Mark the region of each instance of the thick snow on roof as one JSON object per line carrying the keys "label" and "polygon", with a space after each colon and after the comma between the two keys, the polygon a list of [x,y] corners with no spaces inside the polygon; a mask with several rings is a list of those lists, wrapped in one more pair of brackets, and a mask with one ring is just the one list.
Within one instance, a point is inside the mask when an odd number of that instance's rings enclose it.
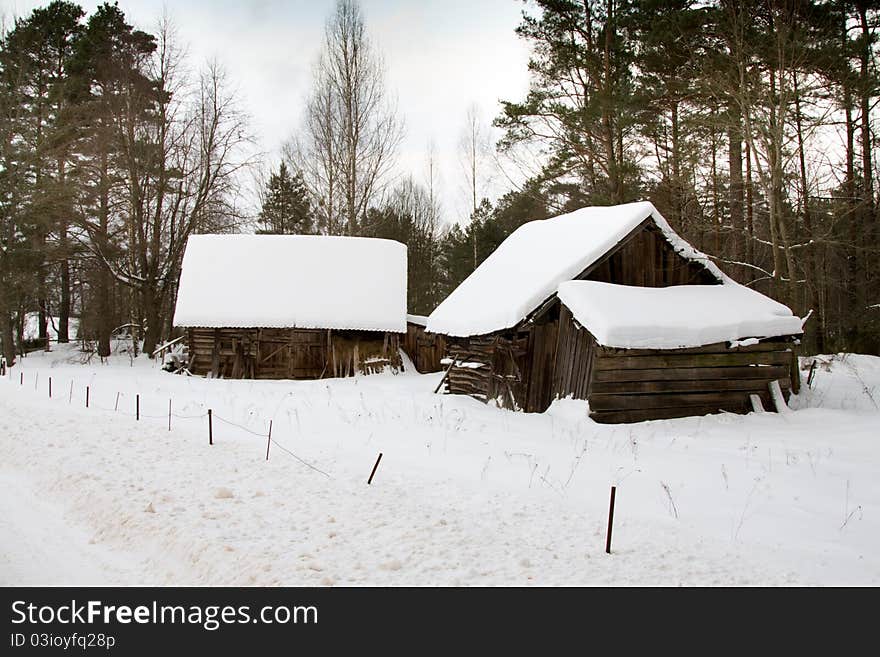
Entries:
{"label": "thick snow on roof", "polygon": [[194,235],[189,238],[184,256],[174,322],[176,326],[212,327],[325,328],[406,332],[407,248],[397,241],[368,238],[289,235]]}
{"label": "thick snow on roof", "polygon": [[717,285],[688,285],[653,288],[617,285],[599,281],[566,281],[559,286],[558,297],[571,311],[575,319],[594,336],[599,344],[610,347],[655,349],[693,347],[720,342],[798,334],[802,332],[802,320],[793,315],[789,308],[755,291],[731,281]]}
{"label": "thick snow on roof", "polygon": [[684,257],[699,261],[721,281],[729,280],[705,255],[697,251],[675,233],[650,202],[639,202],[615,206],[589,207],[550,219],[529,222],[519,227],[464,281],[430,314],[427,331],[457,336],[479,335],[513,327],[554,293],[561,282],[570,280],[599,259],[650,215],[676,251]]}
{"label": "thick snow on roof", "polygon": [[408,314],[407,317],[407,322],[424,327],[427,323],[428,317],[420,315]]}

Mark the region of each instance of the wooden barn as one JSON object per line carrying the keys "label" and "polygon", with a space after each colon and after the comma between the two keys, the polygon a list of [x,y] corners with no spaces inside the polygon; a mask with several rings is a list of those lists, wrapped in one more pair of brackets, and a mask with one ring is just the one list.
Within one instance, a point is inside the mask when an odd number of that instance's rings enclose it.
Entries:
{"label": "wooden barn", "polygon": [[189,238],[183,260],[174,323],[185,330],[189,367],[191,373],[214,377],[268,379],[311,379],[346,376],[401,367],[399,344],[406,331],[406,295],[407,257],[405,245],[391,240],[367,238],[289,235],[196,235]]}
{"label": "wooden barn", "polygon": [[442,367],[441,361],[445,355],[446,343],[445,336],[427,332],[425,328],[428,318],[424,316],[414,315],[407,315],[407,329],[403,344],[403,350],[411,359],[416,370],[420,373],[430,373],[440,371]]}
{"label": "wooden barn", "polygon": [[592,419],[607,422],[626,422],[730,411],[744,414],[759,405],[771,411],[798,383],[795,351],[803,324],[787,307],[730,279],[704,256],[679,237],[649,202],[586,208],[556,218],[530,222],[517,229],[430,315],[426,330],[447,336],[446,391],[493,402],[504,408],[543,412],[554,399],[569,397],[588,401]]}

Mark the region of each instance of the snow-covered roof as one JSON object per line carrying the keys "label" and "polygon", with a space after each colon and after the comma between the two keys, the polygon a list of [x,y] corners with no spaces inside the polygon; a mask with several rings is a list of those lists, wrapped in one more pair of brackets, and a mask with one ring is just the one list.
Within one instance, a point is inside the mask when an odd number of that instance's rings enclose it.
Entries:
{"label": "snow-covered roof", "polygon": [[420,326],[424,327],[427,323],[428,317],[420,315],[408,314],[407,317],[407,322]]}
{"label": "snow-covered roof", "polygon": [[570,309],[576,321],[589,331],[601,345],[612,347],[657,349],[695,347],[719,342],[800,334],[803,322],[786,306],[758,292],[732,281],[716,285],[685,285],[654,288],[619,285],[601,282],[576,280],[564,282],[558,288],[559,299]]}
{"label": "snow-covered roof", "polygon": [[678,236],[649,201],[621,205],[589,207],[550,219],[533,221],[519,227],[430,314],[427,331],[457,336],[479,335],[513,327],[555,293],[559,283],[572,279],[598,260],[650,216],[675,250],[683,257],[700,262],[721,282],[729,280],[709,259]]}
{"label": "snow-covered roof", "polygon": [[405,245],[391,240],[370,238],[288,235],[194,235],[189,238],[183,260],[174,322],[175,326],[352,329],[406,332],[407,254]]}

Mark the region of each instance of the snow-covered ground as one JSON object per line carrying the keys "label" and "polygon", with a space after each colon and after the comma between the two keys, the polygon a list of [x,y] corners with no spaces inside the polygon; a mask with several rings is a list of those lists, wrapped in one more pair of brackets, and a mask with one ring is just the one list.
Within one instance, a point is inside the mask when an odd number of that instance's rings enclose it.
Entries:
{"label": "snow-covered ground", "polygon": [[[584,403],[563,399],[545,413],[529,415],[491,408],[469,398],[432,394],[440,375],[390,374],[313,382],[208,380],[167,374],[145,358],[82,364],[78,353],[58,347],[51,353],[32,353],[0,380],[0,584],[463,585],[880,585],[880,358],[854,355],[822,357],[811,388],[792,400],[793,411],[783,414],[719,415],[625,425],[598,425],[587,419]],[[618,486],[612,555],[604,554],[609,488]],[[213,409],[214,446],[208,444],[207,408]],[[384,455],[371,485],[366,482],[380,451]],[[269,419],[275,444],[265,460]],[[136,394],[140,396],[141,421],[135,421]],[[168,430],[168,399],[172,401],[172,431]]]}
{"label": "snow-covered ground", "polygon": [[[31,312],[26,314],[24,323],[23,338],[28,341],[36,340],[39,336],[39,314],[35,312]],[[57,328],[60,323],[60,317],[50,317],[47,322],[47,330],[50,340],[54,341],[57,340]],[[78,329],[79,318],[69,318],[68,333],[71,338],[75,338]]]}

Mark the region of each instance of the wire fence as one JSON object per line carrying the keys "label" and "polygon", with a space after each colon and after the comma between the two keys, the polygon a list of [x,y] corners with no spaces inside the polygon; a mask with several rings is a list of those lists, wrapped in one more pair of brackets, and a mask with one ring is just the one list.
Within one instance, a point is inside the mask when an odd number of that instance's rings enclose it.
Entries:
{"label": "wire fence", "polygon": [[[328,478],[333,478],[330,474],[319,468],[296,454],[288,448],[271,437],[270,433],[261,433],[243,425],[223,417],[219,415],[211,409],[197,414],[182,414],[171,411],[160,415],[143,413],[139,409],[134,412],[119,407],[120,398],[127,397],[125,393],[117,392],[116,405],[113,409],[93,402],[94,396],[90,394],[90,386],[85,386],[86,394],[82,397],[77,396],[77,400],[83,400],[87,408],[139,419],[160,419],[164,420],[174,418],[186,420],[197,419],[203,419],[210,416],[224,423],[254,436],[267,439],[271,443],[303,465]],[[74,382],[71,381],[70,391],[58,391],[65,393],[56,397],[60,399],[67,398],[68,404],[72,404],[74,396],[73,391]],[[39,370],[34,375],[34,390],[38,390],[39,376]],[[14,383],[11,367],[4,378],[8,379],[9,383]],[[19,383],[22,388],[24,385],[24,373],[20,372]],[[50,399],[57,398],[52,396],[50,391]],[[169,420],[169,430],[171,430],[171,424]],[[137,403],[140,404],[139,394]]]}

